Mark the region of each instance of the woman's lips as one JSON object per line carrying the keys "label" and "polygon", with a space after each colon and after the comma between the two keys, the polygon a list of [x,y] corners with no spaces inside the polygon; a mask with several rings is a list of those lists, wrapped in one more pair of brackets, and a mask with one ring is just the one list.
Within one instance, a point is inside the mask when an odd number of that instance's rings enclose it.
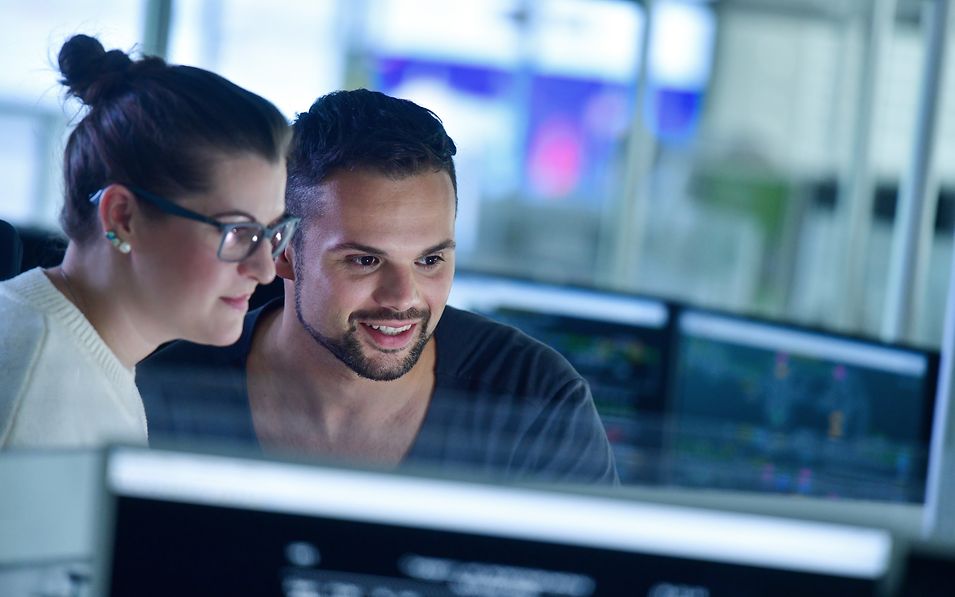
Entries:
{"label": "woman's lips", "polygon": [[238,295],[240,296],[228,297],[221,297],[222,301],[232,308],[239,311],[246,311],[248,308],[248,302],[251,295]]}

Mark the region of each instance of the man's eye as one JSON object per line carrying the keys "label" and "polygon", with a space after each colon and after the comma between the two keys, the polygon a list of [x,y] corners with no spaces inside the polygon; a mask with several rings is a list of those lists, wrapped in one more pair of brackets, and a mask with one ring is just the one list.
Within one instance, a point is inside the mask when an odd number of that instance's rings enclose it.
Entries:
{"label": "man's eye", "polygon": [[430,255],[423,258],[418,262],[427,267],[433,267],[439,264],[444,261],[443,257],[439,255]]}
{"label": "man's eye", "polygon": [[378,257],[366,255],[353,258],[352,261],[357,265],[364,267],[373,267],[379,263]]}

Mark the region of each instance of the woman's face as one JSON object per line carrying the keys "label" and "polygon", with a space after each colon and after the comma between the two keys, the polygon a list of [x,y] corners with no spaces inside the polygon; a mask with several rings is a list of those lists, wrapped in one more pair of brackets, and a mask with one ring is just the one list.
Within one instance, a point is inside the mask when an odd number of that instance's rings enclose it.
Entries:
{"label": "woman's face", "polygon": [[[229,345],[238,339],[251,295],[258,284],[267,284],[274,278],[275,270],[269,242],[264,239],[250,256],[239,262],[224,262],[216,256],[222,234],[220,230],[208,224],[168,214],[144,216],[140,211],[133,249],[129,256],[133,270],[135,291],[134,302],[141,307],[139,319],[145,327],[140,330],[146,337],[158,338],[160,342],[180,338],[204,344]],[[285,162],[272,163],[258,156],[223,157],[216,161],[209,192],[170,198],[184,207],[223,222],[257,222],[271,226],[284,214]]]}

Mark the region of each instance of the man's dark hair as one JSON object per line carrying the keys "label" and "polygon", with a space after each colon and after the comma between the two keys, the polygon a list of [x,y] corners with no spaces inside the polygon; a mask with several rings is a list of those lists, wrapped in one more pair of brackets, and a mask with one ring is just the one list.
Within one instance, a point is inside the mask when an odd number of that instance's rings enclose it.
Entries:
{"label": "man's dark hair", "polygon": [[455,210],[457,206],[457,186],[453,158],[457,149],[436,114],[412,102],[365,89],[329,93],[316,100],[307,112],[299,114],[293,125],[293,136],[287,164],[288,174],[286,204],[288,212],[303,218],[320,212],[320,207],[309,204],[318,199],[312,190],[337,172],[368,169],[390,177],[401,178],[429,171],[448,173],[455,192]]}

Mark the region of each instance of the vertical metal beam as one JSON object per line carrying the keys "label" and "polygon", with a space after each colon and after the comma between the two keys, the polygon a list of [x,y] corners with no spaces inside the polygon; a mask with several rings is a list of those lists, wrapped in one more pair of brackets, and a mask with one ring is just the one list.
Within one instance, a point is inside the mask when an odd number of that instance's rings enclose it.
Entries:
{"label": "vertical metal beam", "polygon": [[869,232],[872,220],[873,191],[871,133],[875,120],[875,99],[878,92],[880,74],[884,60],[885,39],[891,34],[896,11],[896,0],[875,0],[870,7],[859,88],[857,116],[855,120],[850,174],[839,199],[840,218],[846,231],[843,248],[840,280],[841,288],[837,314],[840,325],[855,329],[861,328],[865,283],[865,265]]}
{"label": "vertical metal beam", "polygon": [[621,193],[604,212],[601,224],[596,276],[596,283],[608,287],[632,287],[637,276],[646,227],[647,207],[649,196],[647,181],[650,177],[655,156],[656,142],[643,123],[643,109],[648,87],[650,38],[653,10],[655,0],[647,0],[643,2],[644,20],[640,47],[639,68],[629,137],[626,155],[624,182]]}
{"label": "vertical metal beam", "polygon": [[143,54],[167,58],[168,52],[173,0],[147,0],[145,4],[145,10],[143,26],[142,45]]}
{"label": "vertical metal beam", "polygon": [[927,0],[923,5],[923,28],[925,36],[924,57],[914,145],[909,169],[898,196],[889,277],[882,328],[882,339],[892,342],[908,338],[912,331],[916,302],[915,291],[920,260],[926,258],[921,253],[925,235],[933,235],[930,218],[925,217],[926,191],[933,186],[929,184],[935,145],[939,97],[944,64],[948,18],[948,0]]}
{"label": "vertical metal beam", "polygon": [[[951,541],[955,538],[955,410],[953,406],[955,390],[953,383],[955,375],[955,259],[953,259],[950,271],[950,279],[946,305],[945,321],[943,327],[939,384],[935,408],[929,459],[929,468],[923,524],[923,534],[928,538]],[[946,15],[948,0],[932,0],[944,23],[938,23],[940,38],[944,42],[944,29],[949,19]],[[944,53],[946,49],[943,42],[940,52]]]}
{"label": "vertical metal beam", "polygon": [[42,123],[36,132],[37,144],[37,150],[35,154],[36,167],[34,179],[34,187],[35,207],[31,216],[35,222],[47,222],[56,220],[57,211],[62,202],[62,198],[51,174],[57,170],[58,163],[53,159],[58,152],[56,148],[60,148],[65,137],[66,125],[60,114],[44,112],[38,115],[37,121]]}

